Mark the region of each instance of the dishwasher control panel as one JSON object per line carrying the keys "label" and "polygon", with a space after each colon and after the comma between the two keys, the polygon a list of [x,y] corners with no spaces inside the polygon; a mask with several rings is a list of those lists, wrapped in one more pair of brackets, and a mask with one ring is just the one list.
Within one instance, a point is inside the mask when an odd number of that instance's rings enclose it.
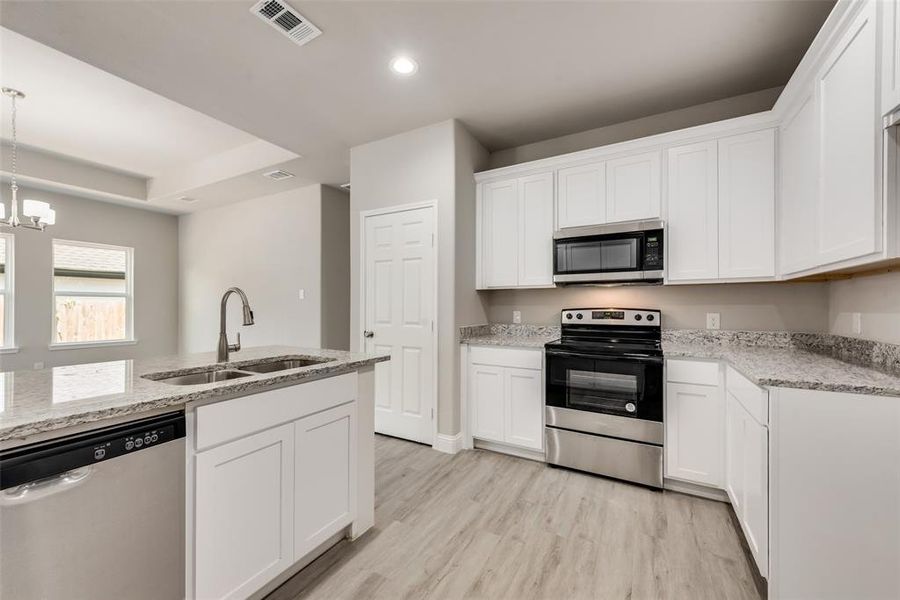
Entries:
{"label": "dishwasher control panel", "polygon": [[177,413],[144,419],[123,425],[108,427],[89,432],[12,449],[0,453],[0,490],[54,476],[70,470],[129,454],[185,437],[184,412]]}

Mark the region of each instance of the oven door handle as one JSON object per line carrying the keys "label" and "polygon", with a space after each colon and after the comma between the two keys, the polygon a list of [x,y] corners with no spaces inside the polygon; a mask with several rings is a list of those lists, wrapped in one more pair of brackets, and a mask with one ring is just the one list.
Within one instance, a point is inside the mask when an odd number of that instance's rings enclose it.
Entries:
{"label": "oven door handle", "polygon": [[598,354],[584,353],[546,349],[544,350],[547,357],[572,358],[583,358],[603,360],[623,360],[631,362],[638,362],[652,364],[662,364],[664,359],[660,356],[646,356],[624,355]]}

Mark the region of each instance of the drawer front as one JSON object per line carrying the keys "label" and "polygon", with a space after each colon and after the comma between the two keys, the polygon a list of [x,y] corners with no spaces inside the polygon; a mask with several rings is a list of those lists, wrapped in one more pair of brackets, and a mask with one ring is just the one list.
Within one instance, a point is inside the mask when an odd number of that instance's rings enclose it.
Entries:
{"label": "drawer front", "polygon": [[719,386],[719,363],[715,362],[666,359],[666,378],[668,382],[700,385]]}
{"label": "drawer front", "polygon": [[757,422],[764,426],[768,426],[768,391],[756,385],[734,369],[728,365],[726,372],[726,389],[750,414]]}
{"label": "drawer front", "polygon": [[332,377],[200,406],[196,410],[196,450],[201,450],[228,441],[244,437],[251,434],[280,424],[289,422],[357,399],[357,374],[353,372]]}
{"label": "drawer front", "polygon": [[470,348],[470,363],[475,364],[541,370],[543,361],[543,349],[502,347],[474,346]]}

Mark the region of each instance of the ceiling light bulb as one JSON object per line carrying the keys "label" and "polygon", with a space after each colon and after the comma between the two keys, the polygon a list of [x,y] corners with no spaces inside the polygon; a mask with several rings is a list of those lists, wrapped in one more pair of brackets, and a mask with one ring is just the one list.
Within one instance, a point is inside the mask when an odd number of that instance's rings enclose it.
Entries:
{"label": "ceiling light bulb", "polygon": [[392,70],[399,75],[412,75],[417,71],[418,67],[417,63],[412,58],[405,56],[398,56],[393,59],[390,64]]}

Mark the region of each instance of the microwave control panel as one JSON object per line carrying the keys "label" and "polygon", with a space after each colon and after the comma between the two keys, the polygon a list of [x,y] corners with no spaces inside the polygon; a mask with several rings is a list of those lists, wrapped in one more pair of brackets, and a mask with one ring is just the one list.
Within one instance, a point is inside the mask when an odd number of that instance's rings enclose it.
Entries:
{"label": "microwave control panel", "polygon": [[654,270],[663,268],[663,230],[647,231],[644,237],[644,270]]}

